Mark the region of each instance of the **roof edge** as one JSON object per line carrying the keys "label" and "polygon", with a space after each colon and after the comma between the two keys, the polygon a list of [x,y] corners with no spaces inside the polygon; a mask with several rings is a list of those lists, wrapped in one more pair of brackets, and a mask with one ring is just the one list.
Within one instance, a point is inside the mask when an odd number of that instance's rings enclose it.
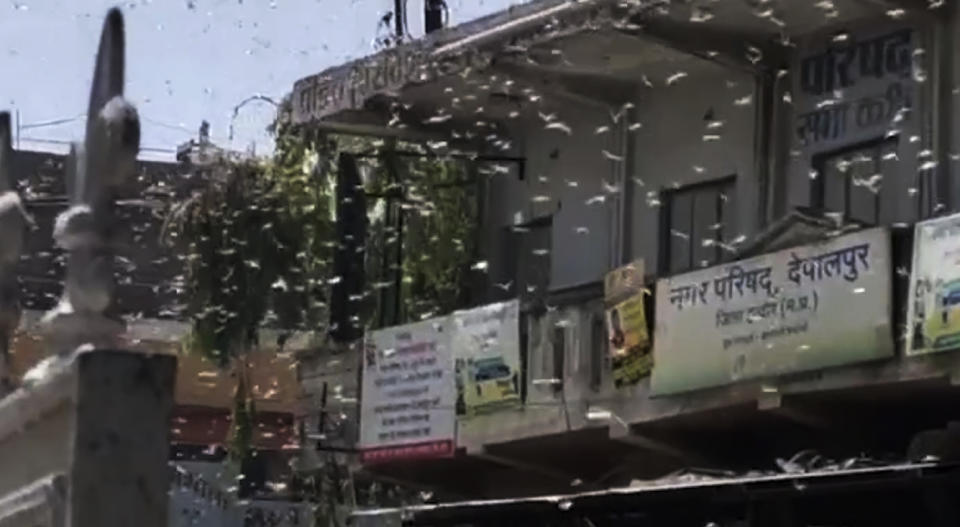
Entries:
{"label": "roof edge", "polygon": [[378,93],[395,93],[407,86],[429,82],[439,76],[446,76],[472,68],[484,68],[492,61],[490,48],[518,38],[536,40],[539,31],[549,29],[543,36],[545,40],[565,34],[555,30],[553,25],[546,22],[551,19],[575,20],[579,16],[587,16],[589,22],[617,4],[617,0],[534,0],[526,4],[509,8],[451,28],[441,30],[421,38],[365,56],[295,81],[291,98],[292,110],[286,118],[294,124],[318,122],[345,111],[362,109],[366,100]]}

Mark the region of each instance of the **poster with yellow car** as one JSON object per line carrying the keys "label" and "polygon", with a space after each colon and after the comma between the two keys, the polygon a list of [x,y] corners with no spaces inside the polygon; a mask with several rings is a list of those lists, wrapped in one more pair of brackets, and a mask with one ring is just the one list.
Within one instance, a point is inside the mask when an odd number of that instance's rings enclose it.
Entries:
{"label": "poster with yellow car", "polygon": [[653,361],[645,311],[644,262],[639,260],[608,273],[604,281],[607,331],[614,383],[617,387],[634,384],[651,372]]}
{"label": "poster with yellow car", "polygon": [[521,404],[520,386],[519,301],[514,300],[456,312],[452,315],[451,334],[452,348],[455,360],[455,374],[457,393],[457,415],[467,417],[517,407]]}
{"label": "poster with yellow car", "polygon": [[916,355],[933,352],[960,350],[960,214],[919,222],[915,228],[913,262],[910,282],[906,347],[906,355]]}

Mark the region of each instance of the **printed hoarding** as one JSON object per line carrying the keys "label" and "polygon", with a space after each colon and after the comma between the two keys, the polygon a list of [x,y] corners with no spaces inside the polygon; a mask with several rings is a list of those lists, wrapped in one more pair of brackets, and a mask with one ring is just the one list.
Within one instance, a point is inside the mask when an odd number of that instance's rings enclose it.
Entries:
{"label": "printed hoarding", "polygon": [[960,214],[918,223],[915,228],[913,263],[910,282],[906,347],[906,354],[912,355],[960,349]]}
{"label": "printed hoarding", "polygon": [[644,305],[644,262],[639,260],[633,263],[608,273],[604,282],[607,332],[614,382],[617,387],[634,384],[650,373],[653,364]]}
{"label": "printed hoarding", "polygon": [[837,237],[821,243],[794,248],[659,280],[657,286],[652,393],[658,396],[726,384],[735,381],[836,366],[892,356],[894,350],[890,317],[890,254],[889,235],[883,228],[875,228]]}
{"label": "printed hoarding", "polygon": [[453,360],[449,344],[448,317],[372,331],[366,340],[363,360],[360,435],[363,462],[375,462],[403,458],[452,455],[455,435],[455,389]]}
{"label": "printed hoarding", "polygon": [[453,313],[451,317],[450,336],[455,357],[457,397],[457,414],[467,417],[520,405],[519,316],[519,301],[515,300]]}

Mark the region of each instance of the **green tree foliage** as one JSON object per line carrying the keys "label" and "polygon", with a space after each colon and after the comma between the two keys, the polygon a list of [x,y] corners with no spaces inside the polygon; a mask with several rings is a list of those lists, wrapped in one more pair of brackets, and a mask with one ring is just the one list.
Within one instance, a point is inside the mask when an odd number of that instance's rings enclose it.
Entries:
{"label": "green tree foliage", "polygon": [[378,291],[394,286],[397,267],[397,243],[403,243],[400,265],[402,312],[387,323],[416,320],[462,307],[468,299],[469,266],[476,254],[476,187],[463,160],[408,155],[417,145],[398,145],[393,148],[408,148],[404,157],[381,153],[381,141],[355,138],[336,138],[320,153],[300,135],[280,132],[276,154],[268,160],[222,163],[205,172],[206,186],[172,211],[167,230],[175,232],[187,250],[186,290],[193,331],[186,349],[203,354],[223,367],[255,345],[260,327],[319,330],[324,326],[334,247],[336,159],[340,151],[364,153],[362,167],[368,199],[369,224],[367,250],[369,308],[363,313],[368,327],[380,323]]}
{"label": "green tree foliage", "polygon": [[186,286],[188,309],[192,324],[187,350],[202,354],[223,368],[255,345],[260,327],[268,326],[291,329],[310,328],[321,321],[325,305],[324,279],[330,261],[332,224],[330,213],[331,184],[322,178],[329,174],[313,169],[319,157],[295,136],[280,136],[277,153],[271,160],[222,163],[205,172],[206,186],[174,209],[167,230],[177,233],[187,252]]}
{"label": "green tree foliage", "polygon": [[[470,284],[469,265],[476,257],[477,184],[470,176],[469,164],[465,160],[432,156],[417,145],[394,145],[394,149],[403,155],[386,150],[374,157],[366,159],[369,224],[367,246],[367,271],[372,287],[371,309],[367,314],[368,327],[381,321],[387,325],[424,319],[462,307],[469,301]],[[395,306],[395,285],[399,269],[401,305]],[[402,244],[399,260],[397,244]]]}
{"label": "green tree foliage", "polygon": [[[278,130],[276,153],[266,161],[223,162],[203,169],[204,187],[171,211],[166,230],[187,251],[185,285],[191,328],[185,351],[201,354],[223,368],[236,363],[243,372],[242,356],[257,346],[260,328],[322,331],[327,322],[329,289],[335,246],[335,188],[338,152],[360,153],[370,216],[366,254],[368,277],[362,320],[367,327],[417,320],[462,307],[467,298],[466,278],[474,255],[474,231],[477,214],[475,184],[469,179],[466,162],[415,154],[418,145],[390,145],[391,149],[407,148],[408,156],[396,156],[378,140],[347,137],[334,138],[317,149],[317,143],[282,128]],[[232,451],[241,461],[249,450],[254,416],[246,383],[239,383],[233,419]],[[392,304],[396,306],[397,269],[401,284],[400,312],[383,318],[384,298],[392,294]],[[402,243],[402,256],[397,260],[397,243]]]}
{"label": "green tree foliage", "polygon": [[468,178],[462,161],[417,158],[411,165],[406,194],[405,248],[403,294],[408,319],[416,320],[445,313],[462,306],[468,301],[470,264],[475,256],[476,222],[477,218],[476,197],[476,184]]}

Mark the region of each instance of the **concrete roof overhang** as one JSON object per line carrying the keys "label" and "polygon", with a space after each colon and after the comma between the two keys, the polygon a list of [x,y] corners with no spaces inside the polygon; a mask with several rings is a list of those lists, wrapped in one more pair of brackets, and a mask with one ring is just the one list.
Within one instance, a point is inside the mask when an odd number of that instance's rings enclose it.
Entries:
{"label": "concrete roof overhang", "polygon": [[[451,130],[461,130],[459,139],[482,137],[525,101],[549,98],[615,107],[630,99],[640,85],[681,70],[693,76],[698,67],[711,62],[755,74],[771,73],[786,66],[794,38],[857,19],[915,13],[936,14],[928,0],[824,0],[816,3],[781,0],[729,0],[704,2],[657,0],[536,0],[300,79],[294,85],[291,110],[285,118],[297,125],[333,132],[400,137],[418,141],[449,139]],[[477,109],[485,111],[484,130],[475,130]],[[471,84],[481,92],[467,97],[463,86]]]}

